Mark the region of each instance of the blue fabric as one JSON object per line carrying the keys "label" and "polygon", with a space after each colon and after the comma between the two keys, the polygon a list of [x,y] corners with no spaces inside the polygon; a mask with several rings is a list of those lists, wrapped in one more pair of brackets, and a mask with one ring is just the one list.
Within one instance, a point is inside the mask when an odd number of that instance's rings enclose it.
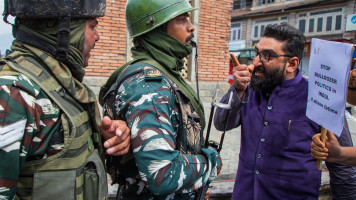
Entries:
{"label": "blue fabric", "polygon": [[[356,50],[354,50],[352,58],[354,58],[352,59],[356,58]],[[351,65],[351,69],[355,69],[356,67],[356,62],[352,67]]]}

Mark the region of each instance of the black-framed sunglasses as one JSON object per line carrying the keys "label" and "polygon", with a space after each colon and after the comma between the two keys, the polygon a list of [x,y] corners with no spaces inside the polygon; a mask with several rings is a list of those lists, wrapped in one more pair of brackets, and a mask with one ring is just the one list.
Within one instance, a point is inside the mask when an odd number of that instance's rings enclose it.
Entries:
{"label": "black-framed sunglasses", "polygon": [[259,56],[261,62],[268,62],[272,59],[271,58],[283,56],[286,57],[293,57],[293,56],[288,54],[282,55],[273,54],[269,52],[258,52],[256,49],[255,54],[256,52],[254,60],[255,59],[256,59],[257,56]]}

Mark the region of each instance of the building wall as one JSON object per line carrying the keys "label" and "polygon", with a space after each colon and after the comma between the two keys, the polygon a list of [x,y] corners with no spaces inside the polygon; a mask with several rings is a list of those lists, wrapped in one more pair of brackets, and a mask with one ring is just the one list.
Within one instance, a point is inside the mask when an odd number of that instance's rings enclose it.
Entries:
{"label": "building wall", "polygon": [[100,36],[100,40],[96,44],[94,50],[92,50],[89,65],[86,70],[86,76],[91,77],[93,76],[98,77],[108,77],[113,71],[126,62],[126,37],[127,39],[125,16],[124,12],[125,8],[126,0],[112,0],[107,2],[107,9],[106,16],[98,19],[99,24],[97,28]]}
{"label": "building wall", "polygon": [[[351,14],[355,14],[356,12],[356,4],[355,0],[348,0],[347,5],[345,11],[345,13],[346,15]],[[346,38],[353,39],[356,44],[356,31],[348,31],[344,33],[344,37]]]}
{"label": "building wall", "polygon": [[[231,12],[233,0],[192,0],[192,5],[200,8],[193,15],[199,14],[192,19],[196,27],[195,36],[194,40],[198,41],[198,52],[199,80],[209,82],[223,82],[227,80],[229,63],[228,50],[230,31]],[[117,68],[126,62],[130,58],[129,51],[131,43],[127,35],[124,10],[125,8],[126,0],[112,0],[107,2],[107,12],[105,17],[99,19],[99,24],[98,29],[100,38],[91,54],[90,65],[86,70],[87,77],[99,77],[106,78]],[[187,80],[195,81],[195,69],[189,69],[191,73]],[[190,58],[188,68],[192,66],[195,68],[194,62]]]}
{"label": "building wall", "polygon": [[[278,23],[285,22],[299,29],[300,20],[305,20],[305,35],[309,45],[312,38],[318,38],[328,40],[344,41],[347,42],[356,43],[356,31],[345,31],[346,21],[347,15],[356,13],[356,4],[355,0],[336,0],[332,1],[326,0],[290,0],[288,1],[284,0],[279,2],[271,3],[265,6],[257,6],[256,0],[252,7],[232,11],[232,23],[236,23],[241,22],[245,28],[242,29],[242,40],[245,40],[245,47],[251,47],[259,41],[260,37],[254,37],[254,32],[255,26],[259,26],[259,30],[261,29],[261,25],[273,24]],[[332,16],[333,26],[334,27],[335,19],[337,15],[342,15],[342,26],[341,30],[336,30],[326,31],[326,17]],[[308,76],[309,66],[308,67],[309,59],[309,55],[306,53],[300,66],[304,76]],[[320,32],[316,31],[317,27],[317,20],[319,17],[323,17],[323,31]],[[313,33],[308,32],[308,25],[311,18],[315,20]],[[337,8],[342,8],[342,11],[326,13],[324,14],[315,14],[315,12],[332,10]],[[272,19],[278,17],[278,21],[260,22],[264,20]],[[231,41],[230,47],[234,44]]]}
{"label": "building wall", "polygon": [[[252,45],[260,39],[253,37],[254,27],[257,23],[255,22],[265,19],[287,17],[287,20],[280,20],[276,22],[270,22],[271,24],[276,23],[280,23],[281,21],[285,21],[289,24],[298,28],[299,23],[299,19],[302,19],[304,17],[299,16],[300,14],[326,10],[337,8],[343,8],[343,22],[341,31],[328,31],[316,32],[312,35],[305,33],[310,41],[310,37],[321,37],[324,39],[335,39],[334,35],[338,34],[343,35],[339,39],[351,40],[355,39],[355,31],[344,31],[345,27],[346,16],[349,14],[352,14],[356,12],[356,4],[354,0],[338,0],[334,1],[306,0],[302,1],[298,0],[293,0],[287,1],[286,0],[279,2],[275,1],[275,3],[269,3],[268,6],[254,6],[247,9],[233,10],[232,13],[232,22],[242,22],[244,25],[246,22],[246,29],[243,29],[243,38],[241,39],[246,40],[246,46]],[[289,3],[285,5],[294,5],[296,6],[291,6],[285,9],[282,3]],[[324,15],[332,16],[337,15],[333,13]],[[318,2],[318,4],[309,4],[314,2]],[[324,18],[324,27],[326,22]],[[244,37],[245,33],[247,37]],[[327,37],[331,35],[331,37]]]}
{"label": "building wall", "polygon": [[197,39],[199,47],[198,49],[199,51],[199,79],[202,81],[212,82],[223,81],[227,81],[229,61],[228,50],[230,31],[230,26],[231,17],[230,12],[232,8],[232,4],[233,0],[200,0],[200,7],[199,34]]}
{"label": "building wall", "polygon": [[[228,90],[229,86],[227,82],[229,62],[228,50],[230,31],[231,12],[233,0],[192,0],[192,5],[200,8],[192,14],[192,21],[196,27],[194,40],[198,43],[199,88],[200,96],[206,111],[205,118],[208,120],[211,102],[216,89],[220,89],[217,101],[219,101],[222,95]],[[95,94],[98,94],[100,86],[105,83],[109,75],[115,70],[131,58],[129,51],[131,44],[125,26],[125,17],[124,12],[126,0],[112,0],[107,2],[107,12],[106,16],[100,19],[98,29],[100,38],[91,54],[90,65],[86,70],[86,75],[84,81],[93,90]],[[239,136],[234,129],[233,134],[226,134],[222,154],[222,158],[224,165],[224,169],[219,176],[219,179],[233,179],[236,175],[239,147]],[[192,55],[188,60],[188,66],[190,74],[188,77],[188,83],[194,88],[196,88],[195,77],[195,64],[191,57],[195,56],[194,50]],[[221,133],[212,126],[211,133],[212,139],[219,141]]]}

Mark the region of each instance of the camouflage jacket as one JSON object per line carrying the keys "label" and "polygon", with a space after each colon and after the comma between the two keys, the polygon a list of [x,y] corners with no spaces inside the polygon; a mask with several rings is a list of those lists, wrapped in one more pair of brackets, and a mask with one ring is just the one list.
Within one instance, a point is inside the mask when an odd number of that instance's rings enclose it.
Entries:
{"label": "camouflage jacket", "polygon": [[13,199],[16,192],[16,186],[20,171],[26,160],[36,160],[44,158],[57,153],[63,148],[64,141],[60,118],[61,112],[58,106],[49,99],[49,98],[39,86],[24,75],[11,70],[10,68],[4,69],[3,67],[2,71],[8,71],[8,73],[13,75],[0,76],[0,83],[1,87],[0,92],[0,140],[0,157],[1,161],[0,170],[0,199]]}
{"label": "camouflage jacket", "polygon": [[[98,138],[98,130],[91,120],[97,112],[90,112],[95,106],[95,96],[91,90],[84,87],[84,85],[78,82],[72,88],[62,85],[63,77],[72,78],[71,74],[64,70],[57,70],[61,67],[55,59],[39,51],[45,61],[52,62],[52,66],[41,64],[34,57],[24,56],[20,51],[15,51],[8,57],[0,60],[0,158],[1,162],[0,169],[0,199],[14,199],[15,194],[21,199],[46,199],[50,196],[54,196],[58,199],[88,199],[87,196],[101,200],[107,193],[106,173],[97,149],[101,147],[94,138]],[[61,75],[56,78],[47,69]],[[72,94],[81,94],[86,92],[86,96],[77,95],[75,100]],[[93,180],[92,187],[86,183],[88,179]],[[52,187],[60,183],[57,187]]]}
{"label": "camouflage jacket", "polygon": [[[109,96],[104,107],[104,113],[113,119],[125,119],[131,130],[131,145],[132,151],[130,154],[109,160],[109,173],[114,174],[116,169],[126,180],[126,186],[123,194],[122,199],[194,199],[195,191],[203,185],[213,180],[217,174],[217,170],[220,166],[220,155],[214,150],[202,148],[194,154],[184,153],[178,146],[177,141],[181,116],[179,116],[179,103],[169,80],[152,66],[144,63],[136,63],[128,67],[144,68],[142,71],[126,78],[118,88],[114,89],[114,95]],[[202,145],[200,140],[198,145]]]}

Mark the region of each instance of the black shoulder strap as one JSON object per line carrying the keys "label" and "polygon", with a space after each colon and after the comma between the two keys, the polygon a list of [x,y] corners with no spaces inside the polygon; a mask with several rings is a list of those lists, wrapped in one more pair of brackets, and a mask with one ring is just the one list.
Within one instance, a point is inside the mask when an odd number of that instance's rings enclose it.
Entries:
{"label": "black shoulder strap", "polygon": [[126,63],[120,67],[115,70],[110,76],[107,81],[103,86],[101,86],[99,93],[99,102],[101,106],[103,106],[105,102],[104,99],[106,96],[108,92],[111,88],[117,81],[117,80],[124,70],[130,65],[139,61],[144,60],[142,59],[135,59]]}
{"label": "black shoulder strap", "polygon": [[[112,92],[112,89],[116,89],[124,80],[117,80],[120,79],[124,79],[125,77],[129,77],[135,74],[131,74],[138,69],[129,67],[131,65],[135,63],[140,62],[149,64],[153,66],[161,66],[158,62],[152,59],[144,58],[137,58],[126,63],[114,71],[105,84],[100,88],[99,97],[99,102],[102,107],[105,103],[105,99],[110,91]],[[128,69],[129,68],[129,70],[125,70]],[[132,75],[128,76],[130,74]]]}
{"label": "black shoulder strap", "polygon": [[143,70],[143,65],[131,65],[127,66],[123,69],[122,69],[120,74],[116,74],[118,75],[116,82],[115,82],[111,85],[110,89],[108,89],[106,93],[102,98],[103,104],[104,106],[105,100],[106,102],[108,96],[114,95],[115,92],[122,83],[127,79],[131,77],[136,74],[141,73]]}

